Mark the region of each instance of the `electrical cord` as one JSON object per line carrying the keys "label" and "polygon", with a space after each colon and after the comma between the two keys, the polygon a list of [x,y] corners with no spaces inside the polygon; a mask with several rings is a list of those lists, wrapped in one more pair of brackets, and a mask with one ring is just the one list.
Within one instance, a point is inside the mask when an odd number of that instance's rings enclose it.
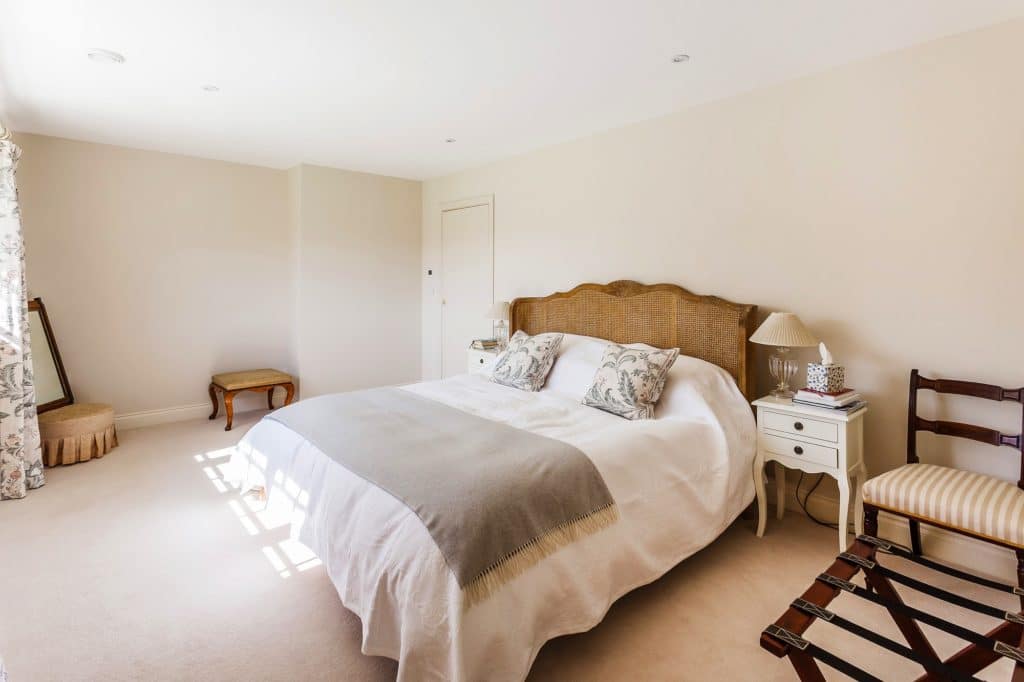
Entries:
{"label": "electrical cord", "polygon": [[817,479],[804,496],[801,501],[800,490],[805,473],[801,470],[798,480],[795,491],[797,502],[807,517],[817,524],[836,530],[838,529],[838,524],[823,521],[815,517],[809,510],[807,504],[810,496],[820,484],[826,474],[819,474]]}

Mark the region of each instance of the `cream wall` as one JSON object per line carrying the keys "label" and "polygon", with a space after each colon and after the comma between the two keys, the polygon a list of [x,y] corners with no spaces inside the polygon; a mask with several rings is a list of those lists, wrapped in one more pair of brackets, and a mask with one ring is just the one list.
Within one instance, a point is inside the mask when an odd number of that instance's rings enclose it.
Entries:
{"label": "cream wall", "polygon": [[[77,400],[111,402],[119,415],[158,410],[166,418],[193,417],[208,410],[207,383],[212,372],[270,366],[298,375],[302,396],[417,380],[420,374],[420,313],[421,195],[419,182],[312,166],[301,166],[285,171],[25,134],[15,138],[24,151],[17,175],[22,206],[30,291],[46,303]],[[235,409],[263,408],[264,396],[241,394]],[[149,422],[152,415],[131,418],[130,424]]]}
{"label": "cream wall", "polygon": [[[1019,313],[1021,257],[1024,252],[1024,85],[1017,66],[1024,61],[1024,22],[1018,21],[945,39],[585,139],[545,149],[423,184],[423,270],[440,267],[440,203],[493,192],[495,200],[495,293],[501,299],[561,291],[581,282],[629,278],[646,282],[673,281],[697,292],[760,305],[762,317],[774,309],[795,311],[847,367],[849,381],[872,401],[866,427],[868,465],[873,474],[898,464],[904,456],[907,378],[912,366],[942,375],[1024,386],[1021,346],[1024,318]],[[423,277],[423,371],[428,378],[440,375],[440,284]],[[982,454],[971,466],[1016,480],[1018,461],[1010,449]],[[996,405],[994,425],[1019,432],[1019,413]],[[939,461],[962,461],[969,453],[961,449],[939,452]],[[941,411],[963,409],[942,404]]]}
{"label": "cream wall", "polygon": [[305,165],[290,170],[291,218],[297,246],[297,355],[303,396],[416,381],[420,375],[420,312],[421,195],[420,182]]}
{"label": "cream wall", "polygon": [[[111,402],[118,414],[208,404],[207,386],[211,372],[268,366],[294,371],[296,365],[291,335],[293,263],[290,258],[286,174],[282,171],[21,133],[15,141],[24,150],[17,174],[22,209],[30,293],[44,299],[77,400]],[[263,403],[263,396],[240,397],[236,404],[240,409]]]}

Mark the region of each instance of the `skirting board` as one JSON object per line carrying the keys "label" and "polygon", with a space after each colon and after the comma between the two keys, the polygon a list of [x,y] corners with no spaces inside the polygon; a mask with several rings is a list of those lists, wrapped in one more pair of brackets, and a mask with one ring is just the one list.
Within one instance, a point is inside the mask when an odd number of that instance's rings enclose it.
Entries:
{"label": "skirting board", "polygon": [[[115,425],[118,430],[129,430],[162,424],[209,417],[212,405],[208,402],[194,404],[120,414],[115,416]],[[257,409],[266,409],[264,404],[260,406],[244,406],[240,410],[236,403],[235,415]],[[218,417],[222,422],[225,418],[223,406],[221,406]]]}
{"label": "skirting board", "polygon": [[[940,561],[955,565],[971,572],[1010,584],[1016,584],[1016,558],[1013,552],[988,543],[978,541],[948,530],[921,524],[923,550],[925,554]],[[908,525],[906,520],[881,512],[879,516],[879,535],[886,539],[908,546],[910,542]],[[818,519],[835,523],[838,518],[839,500],[826,494],[819,489],[812,494],[807,504],[809,511]],[[786,512],[804,514],[796,499],[795,473],[789,472],[786,488]],[[801,500],[813,483],[814,477],[806,477],[801,492]],[[768,531],[776,523],[774,506],[768,512]],[[768,486],[774,504],[774,482]],[[853,509],[851,508],[849,523],[853,524]],[[851,543],[853,538],[851,526]]]}

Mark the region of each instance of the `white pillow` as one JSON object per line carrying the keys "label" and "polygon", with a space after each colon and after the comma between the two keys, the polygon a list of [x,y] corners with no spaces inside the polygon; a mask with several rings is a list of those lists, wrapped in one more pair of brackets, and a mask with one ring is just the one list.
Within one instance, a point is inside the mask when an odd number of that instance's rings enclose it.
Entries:
{"label": "white pillow", "polygon": [[692,417],[694,410],[700,410],[705,403],[711,402],[716,403],[733,401],[746,402],[731,375],[724,369],[712,363],[690,356],[680,354],[670,370],[660,398],[655,409],[654,418],[659,419],[672,416],[683,416]]}
{"label": "white pillow", "polygon": [[[731,376],[723,369],[711,363],[693,357],[680,354],[670,370],[664,387],[655,409],[654,419],[670,416],[688,416],[710,395],[717,395],[723,391],[739,396],[739,401],[745,402]],[[581,403],[600,365],[603,354],[610,341],[593,337],[566,333],[559,348],[557,358],[547,377],[543,392],[551,391],[570,398],[576,403]],[[656,349],[646,343],[625,344],[633,348]]]}
{"label": "white pillow", "polygon": [[[571,398],[575,402],[580,403],[588,390],[600,365],[604,352],[611,341],[594,337],[565,333],[554,364],[548,376],[543,390],[556,392]],[[628,348],[642,348],[656,351],[656,347],[641,343],[625,344]]]}
{"label": "white pillow", "polygon": [[[713,397],[717,402],[730,398],[741,403],[746,402],[732,377],[723,369],[712,363],[681,353],[672,366],[654,412],[655,419],[672,416],[683,416],[692,417],[694,410],[700,410],[703,403]],[[604,339],[566,333],[564,337],[556,360],[549,374],[543,392],[553,391],[571,398],[575,403],[581,403],[600,364],[605,348],[612,342]],[[648,344],[636,343],[626,345],[632,348],[656,349]]]}
{"label": "white pillow", "polygon": [[581,402],[600,364],[605,348],[610,342],[592,337],[570,334],[564,334],[555,363],[548,376],[544,390],[556,392],[570,398],[575,402]]}

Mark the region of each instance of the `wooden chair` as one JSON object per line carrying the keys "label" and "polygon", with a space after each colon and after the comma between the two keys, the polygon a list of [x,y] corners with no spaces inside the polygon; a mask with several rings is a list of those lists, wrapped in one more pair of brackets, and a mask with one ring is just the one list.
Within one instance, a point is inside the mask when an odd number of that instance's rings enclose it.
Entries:
{"label": "wooden chair", "polygon": [[[911,371],[908,420],[907,464],[869,480],[863,488],[865,534],[877,537],[879,509],[908,519],[913,553],[921,555],[920,522],[942,527],[984,541],[1014,550],[1017,556],[1017,584],[1024,589],[1024,441],[1024,388],[1008,389],[993,385],[964,381],[921,377],[916,369]],[[939,435],[965,438],[997,446],[1008,446],[1016,449],[1021,460],[1020,480],[1015,484],[983,474],[921,463],[917,451],[917,431],[928,431]],[[1007,435],[993,429],[964,423],[927,420],[917,415],[917,392],[921,389],[998,401],[1012,401],[1022,404],[1022,429],[1017,435]],[[1020,601],[1024,609],[1024,594]]]}

